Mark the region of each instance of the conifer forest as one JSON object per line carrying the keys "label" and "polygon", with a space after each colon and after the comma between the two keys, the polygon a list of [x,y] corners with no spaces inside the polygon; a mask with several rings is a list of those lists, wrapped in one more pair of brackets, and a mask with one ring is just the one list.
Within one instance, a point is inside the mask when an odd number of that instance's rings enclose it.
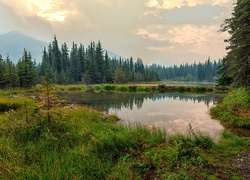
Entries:
{"label": "conifer forest", "polygon": [[32,54],[25,49],[17,64],[14,64],[8,56],[4,59],[0,53],[0,87],[3,88],[17,87],[26,88],[30,88],[36,84],[41,82],[44,76],[48,76],[54,84],[77,84],[81,83],[86,84],[117,83],[130,83],[153,82],[169,80],[172,81],[200,81],[213,82],[219,77],[217,70],[221,65],[221,61],[210,60],[209,56],[205,62],[195,62],[192,64],[184,63],[180,65],[167,66],[155,64],[149,65],[145,65],[139,57],[135,61],[133,58],[109,57],[108,52],[104,50],[100,41],[98,43],[92,42],[86,47],[81,44],[79,45],[73,42],[71,50],[65,42],[60,46],[55,35],[53,42],[49,43],[48,47],[44,47],[43,51],[42,61],[38,63],[32,58]]}

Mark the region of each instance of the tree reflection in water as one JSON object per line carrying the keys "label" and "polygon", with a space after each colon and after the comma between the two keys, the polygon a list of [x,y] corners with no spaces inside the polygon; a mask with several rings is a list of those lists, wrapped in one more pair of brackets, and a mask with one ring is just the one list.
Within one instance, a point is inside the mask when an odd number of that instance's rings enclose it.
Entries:
{"label": "tree reflection in water", "polygon": [[215,103],[215,102],[224,95],[218,94],[196,94],[188,93],[190,94],[184,93],[128,93],[124,93],[102,92],[96,93],[91,89],[84,92],[58,92],[59,96],[71,102],[92,107],[104,112],[108,112],[110,109],[121,110],[122,108],[126,108],[132,110],[135,105],[138,110],[142,108],[144,101],[152,100],[153,102],[158,101],[171,99],[174,100],[179,100],[184,102],[193,101],[193,103],[199,103],[203,102],[208,108]]}
{"label": "tree reflection in water", "polygon": [[175,128],[178,132],[183,132],[188,129],[190,123],[195,130],[204,132],[213,136],[219,132],[223,128],[220,123],[214,120],[209,116],[208,111],[209,107],[215,104],[217,100],[224,96],[220,94],[203,94],[181,93],[117,93],[105,92],[95,93],[92,89],[85,92],[62,92],[58,93],[60,97],[65,99],[71,102],[96,108],[97,109],[105,113],[114,113],[123,120],[123,123],[135,123],[139,122],[144,125],[153,125],[165,129],[167,133],[171,134]]}

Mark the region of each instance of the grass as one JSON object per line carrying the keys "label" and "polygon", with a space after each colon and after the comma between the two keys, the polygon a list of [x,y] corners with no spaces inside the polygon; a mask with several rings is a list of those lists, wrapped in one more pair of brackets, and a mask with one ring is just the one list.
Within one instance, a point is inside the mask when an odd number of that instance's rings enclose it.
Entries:
{"label": "grass", "polygon": [[236,127],[241,127],[249,129],[250,127],[250,90],[246,91],[245,89],[241,88],[236,90],[229,93],[223,101],[211,109],[210,112],[213,116],[232,125]]}
{"label": "grass", "polygon": [[7,111],[20,109],[22,106],[23,108],[23,106],[25,102],[29,102],[30,104],[31,100],[29,98],[22,96],[17,96],[13,97],[7,96],[0,96],[0,112],[5,112]]}
{"label": "grass", "polygon": [[80,85],[76,84],[74,85],[58,85],[54,86],[55,90],[58,91],[85,91],[87,88],[87,86],[79,84]]}
{"label": "grass", "polygon": [[149,86],[143,86],[129,85],[125,85],[109,84],[97,84],[93,86],[95,87],[94,88],[95,92],[99,92],[103,91],[108,92],[117,92],[121,93],[138,92],[144,92],[148,93],[152,91],[152,88]]}
{"label": "grass", "polygon": [[[26,109],[23,104],[15,111],[12,110],[0,115],[0,179],[158,179],[240,179],[241,177],[237,168],[233,167],[234,156],[241,152],[246,152],[249,145],[249,139],[236,136],[227,131],[222,132],[221,138],[219,142],[215,142],[210,137],[194,132],[191,127],[188,135],[178,135],[168,137],[164,131],[154,128],[150,130],[139,124],[125,126],[121,124],[117,123],[117,117],[113,115],[106,115],[95,110],[84,107],[76,106],[72,109],[65,107],[55,108],[51,114],[51,124],[48,124],[46,119],[47,115],[44,111],[37,109],[35,100],[30,100]],[[20,101],[17,97],[13,101]]]}
{"label": "grass", "polygon": [[103,91],[108,92],[120,92],[124,93],[131,92],[144,92],[149,93],[153,91],[166,92],[170,92],[168,91],[175,92],[182,92],[180,93],[187,92],[197,93],[212,92],[213,90],[213,88],[209,86],[183,86],[177,85],[167,86],[164,84],[159,84],[157,87],[157,84],[153,86],[152,85],[146,86],[148,85],[132,85],[130,84],[126,85],[108,84],[95,84],[94,87],[95,92],[99,92]]}
{"label": "grass", "polygon": [[170,92],[168,91],[174,92],[178,92],[182,93],[187,92],[197,93],[212,92],[213,90],[214,89],[210,86],[193,86],[181,85],[167,86],[164,84],[159,84],[157,90],[160,92]]}

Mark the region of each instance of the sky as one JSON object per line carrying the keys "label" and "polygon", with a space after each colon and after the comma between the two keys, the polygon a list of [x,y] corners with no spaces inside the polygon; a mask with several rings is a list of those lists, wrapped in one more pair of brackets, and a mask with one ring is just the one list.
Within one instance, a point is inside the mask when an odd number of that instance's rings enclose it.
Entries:
{"label": "sky", "polygon": [[100,40],[104,48],[126,58],[133,57],[133,59],[141,58],[145,64],[150,64],[154,63],[168,65],[198,62],[204,62],[209,57],[213,60],[217,60],[226,55],[224,39],[228,37],[228,33],[219,33],[220,26],[226,18],[230,18],[233,6],[233,0],[60,0],[0,0],[0,35],[15,30],[20,31],[38,39],[48,42],[52,41],[55,34],[60,44],[66,42],[70,49],[73,42],[88,45],[92,41],[96,42]]}

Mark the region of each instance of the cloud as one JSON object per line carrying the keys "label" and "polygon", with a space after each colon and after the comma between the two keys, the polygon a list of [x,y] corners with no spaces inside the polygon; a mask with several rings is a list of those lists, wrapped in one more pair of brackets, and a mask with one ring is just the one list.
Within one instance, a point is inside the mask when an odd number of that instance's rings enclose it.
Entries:
{"label": "cloud", "polygon": [[232,2],[231,1],[231,0],[196,0],[148,0],[146,4],[146,6],[152,8],[169,10],[170,9],[182,8],[184,6],[193,7],[201,5],[207,5],[211,6],[220,5],[224,5]]}
{"label": "cloud", "polygon": [[211,23],[212,20],[213,22],[213,17],[218,16],[219,16],[222,11],[223,13],[224,7],[216,5],[217,6],[200,5],[192,7],[184,6],[181,8],[164,11],[161,14],[162,18],[165,24],[184,24],[182,23],[188,24],[186,23],[195,24],[204,24]]}
{"label": "cloud", "polygon": [[0,16],[5,18],[1,18],[0,24],[1,30],[5,33],[9,31],[16,30],[18,30],[42,40],[46,40],[48,39],[48,35],[54,34],[51,24],[47,21],[41,17],[37,16],[30,12],[29,11],[22,3],[14,0],[7,0],[9,1],[0,0]]}
{"label": "cloud", "polygon": [[223,56],[225,45],[223,41],[225,35],[218,35],[217,31],[225,18],[230,16],[232,4],[231,0],[205,0],[201,1],[195,0],[131,0],[122,1],[112,0],[86,0],[82,1],[76,0],[64,0],[60,1],[50,0],[0,0],[0,14],[2,18],[0,22],[1,32],[13,30],[20,30],[35,37],[39,37],[47,41],[53,40],[53,35],[56,34],[59,42],[67,42],[70,48],[72,41],[87,45],[91,41],[96,41],[100,40],[105,48],[110,50],[125,57],[133,56],[134,58],[141,57],[145,63],[151,63],[155,61],[167,61],[172,64],[177,63],[183,63],[186,59],[195,60],[204,60],[209,56],[213,57],[217,59]]}
{"label": "cloud", "polygon": [[67,2],[60,1],[42,0],[22,0],[22,3],[27,7],[29,11],[34,13],[38,16],[45,18],[50,21],[56,21],[63,22],[68,15],[68,14],[74,12],[75,6],[74,8],[74,4]]}

